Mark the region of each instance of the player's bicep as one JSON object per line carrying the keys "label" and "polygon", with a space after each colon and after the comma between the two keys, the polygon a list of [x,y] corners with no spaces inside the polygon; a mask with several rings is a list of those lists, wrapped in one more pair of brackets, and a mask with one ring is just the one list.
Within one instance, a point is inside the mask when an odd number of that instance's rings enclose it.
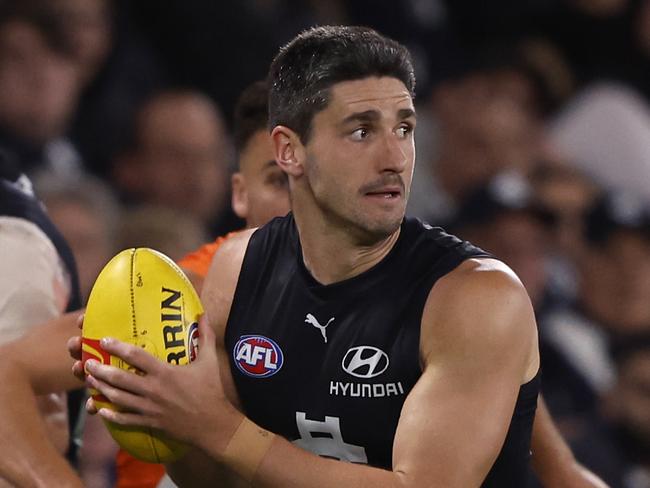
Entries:
{"label": "player's bicep", "polygon": [[402,475],[414,485],[427,481],[438,486],[466,488],[480,485],[494,462],[504,441],[517,396],[518,388],[512,380],[463,383],[461,379],[443,369],[427,368],[410,394],[403,407],[394,443],[394,471]]}
{"label": "player's bicep", "polygon": [[210,269],[204,282],[201,297],[202,302],[210,323],[216,334],[216,347],[218,356],[221,380],[227,398],[235,407],[239,407],[239,402],[232,377],[228,357],[224,342],[225,330],[233,300],[234,295],[249,238],[252,232],[245,231],[231,237],[223,243],[214,255]]}
{"label": "player's bicep", "polygon": [[428,480],[447,487],[461,487],[480,486],[499,453],[507,433],[521,385],[533,377],[537,371],[536,330],[530,301],[518,280],[502,264],[478,263],[474,262],[463,266],[436,285],[429,298],[423,316],[421,343],[423,362],[423,374],[404,404],[394,444],[394,468],[405,476],[417,480]]}

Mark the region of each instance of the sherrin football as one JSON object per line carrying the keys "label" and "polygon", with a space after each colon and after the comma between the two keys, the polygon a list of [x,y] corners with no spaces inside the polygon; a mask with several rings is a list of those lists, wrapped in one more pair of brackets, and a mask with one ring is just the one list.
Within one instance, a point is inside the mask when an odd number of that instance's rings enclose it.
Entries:
{"label": "sherrin football", "polygon": [[[173,364],[186,365],[195,359],[198,346],[198,321],[203,311],[198,295],[185,275],[173,261],[161,253],[147,248],[133,248],[122,251],[109,261],[98,276],[90,294],[83,324],[82,339],[82,360],[93,359],[136,373],[134,368],[120,359],[107,353],[100,347],[99,339],[108,336],[140,346],[160,360]],[[145,428],[123,427],[105,420],[109,433],[123,449],[141,460],[158,463],[174,461],[184,455],[186,446],[165,436],[160,432]],[[90,391],[98,408],[106,407],[115,409],[108,399],[95,390]]]}

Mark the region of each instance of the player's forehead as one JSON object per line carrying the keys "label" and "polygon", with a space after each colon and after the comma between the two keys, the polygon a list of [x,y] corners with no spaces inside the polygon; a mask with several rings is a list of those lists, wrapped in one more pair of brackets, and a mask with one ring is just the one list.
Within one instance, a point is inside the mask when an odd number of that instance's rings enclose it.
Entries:
{"label": "player's forehead", "polygon": [[369,77],[363,79],[339,82],[331,86],[328,109],[337,118],[345,118],[351,114],[372,111],[376,111],[381,114],[396,114],[408,109],[414,112],[414,107],[412,97],[403,82],[396,78],[390,77]]}

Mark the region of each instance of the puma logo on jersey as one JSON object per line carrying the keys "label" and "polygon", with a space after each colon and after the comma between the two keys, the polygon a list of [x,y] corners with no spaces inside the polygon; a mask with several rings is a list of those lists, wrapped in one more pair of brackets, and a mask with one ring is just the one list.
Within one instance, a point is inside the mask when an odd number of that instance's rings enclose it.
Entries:
{"label": "puma logo on jersey", "polygon": [[334,317],[330,318],[325,325],[321,325],[318,321],[313,315],[308,313],[305,318],[305,322],[319,329],[324,339],[324,342],[327,343],[326,329],[335,319]]}

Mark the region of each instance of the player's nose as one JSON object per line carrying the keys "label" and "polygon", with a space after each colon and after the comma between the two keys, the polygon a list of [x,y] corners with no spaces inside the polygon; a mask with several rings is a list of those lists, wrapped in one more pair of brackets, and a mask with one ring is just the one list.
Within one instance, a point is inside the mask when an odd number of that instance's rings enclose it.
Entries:
{"label": "player's nose", "polygon": [[390,171],[400,173],[404,171],[408,163],[409,153],[406,147],[405,141],[400,139],[391,133],[391,134],[385,136],[383,142],[379,159],[381,163],[381,171]]}

